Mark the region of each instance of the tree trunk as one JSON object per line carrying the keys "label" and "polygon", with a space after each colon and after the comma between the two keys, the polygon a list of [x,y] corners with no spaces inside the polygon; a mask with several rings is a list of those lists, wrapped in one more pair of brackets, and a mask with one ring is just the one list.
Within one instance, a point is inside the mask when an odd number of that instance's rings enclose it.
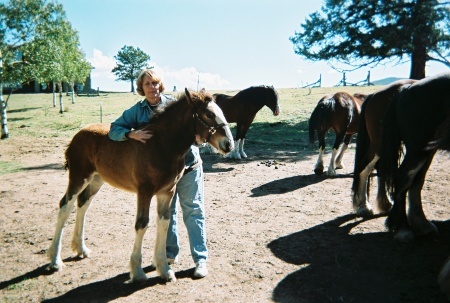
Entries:
{"label": "tree trunk", "polygon": [[56,107],[56,85],[55,81],[52,81],[53,85],[53,107]]}
{"label": "tree trunk", "polygon": [[[5,139],[9,137],[9,135],[7,125],[7,118],[6,105],[3,99],[3,85],[4,84],[0,83],[0,100],[1,120],[1,139]],[[1,78],[0,80],[1,82]]]}
{"label": "tree trunk", "polygon": [[416,34],[413,38],[414,49],[411,56],[411,62],[410,79],[414,79],[419,80],[425,78],[426,54],[427,54],[425,44],[422,40],[420,34]]}
{"label": "tree trunk", "polygon": [[9,137],[9,135],[7,125],[7,118],[6,105],[3,99],[3,59],[1,51],[0,52],[0,101],[1,121],[1,139],[5,139]]}
{"label": "tree trunk", "polygon": [[134,93],[135,92],[134,85],[134,81],[132,78],[131,83],[131,92]]}
{"label": "tree trunk", "polygon": [[415,4],[412,19],[413,24],[415,29],[413,35],[412,39],[413,49],[411,56],[411,62],[410,79],[414,79],[419,80],[425,78],[425,74],[426,58],[427,52],[426,45],[429,45],[427,39],[429,39],[427,33],[431,31],[428,25],[427,26],[430,12],[428,11],[428,7],[425,3],[426,1],[422,0],[418,0]]}
{"label": "tree trunk", "polygon": [[74,89],[74,85],[73,83],[71,87],[72,89],[72,104],[75,104],[75,96],[74,98],[75,93]]}
{"label": "tree trunk", "polygon": [[60,83],[59,88],[59,94],[60,112],[61,114],[64,113],[63,97],[62,94],[62,83]]}

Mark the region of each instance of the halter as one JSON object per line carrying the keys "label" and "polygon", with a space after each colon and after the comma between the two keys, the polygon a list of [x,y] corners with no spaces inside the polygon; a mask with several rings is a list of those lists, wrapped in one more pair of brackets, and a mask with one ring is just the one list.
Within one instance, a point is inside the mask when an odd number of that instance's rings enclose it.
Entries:
{"label": "halter", "polygon": [[[211,126],[200,118],[200,116],[196,113],[194,113],[195,118],[199,121],[206,127],[208,128],[208,135],[206,139],[205,143],[209,141],[212,135],[214,135],[217,129],[221,127],[227,126],[229,124],[223,123],[219,124],[216,126]],[[195,122],[194,124],[194,129],[197,134],[196,126]]]}

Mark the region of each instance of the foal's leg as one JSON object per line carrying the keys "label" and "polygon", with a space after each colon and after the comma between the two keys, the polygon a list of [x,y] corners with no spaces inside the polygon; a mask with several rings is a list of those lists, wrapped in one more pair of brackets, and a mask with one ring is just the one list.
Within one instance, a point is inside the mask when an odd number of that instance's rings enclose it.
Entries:
{"label": "foal's leg", "polygon": [[408,194],[409,203],[408,216],[409,222],[411,226],[418,235],[423,236],[434,234],[438,233],[437,227],[432,223],[428,221],[423,211],[421,197],[421,193],[425,179],[426,174],[432,161],[434,155],[434,151],[431,155],[429,155],[419,163],[417,170],[416,168],[417,173],[414,179]]}
{"label": "foal's leg", "polygon": [[342,161],[344,153],[345,153],[348,148],[350,142],[353,135],[351,134],[347,134],[344,138],[344,143],[341,148],[339,153],[336,159],[336,169],[344,169],[345,167],[345,166]]}
{"label": "foal's leg", "polygon": [[89,257],[90,251],[86,246],[84,240],[84,226],[86,213],[95,194],[99,191],[101,187],[104,183],[103,179],[98,175],[94,175],[89,185],[79,194],[78,199],[78,207],[76,213],[76,219],[74,231],[72,239],[72,250],[76,252],[78,257],[82,258]]}
{"label": "foal's leg", "polygon": [[376,163],[378,161],[379,157],[375,155],[374,159],[365,167],[365,169],[360,172],[359,177],[359,183],[358,192],[353,195],[353,208],[357,216],[364,217],[373,215],[373,211],[371,206],[368,200],[367,190],[368,184],[368,179],[370,176],[370,174],[373,170]]}
{"label": "foal's leg", "polygon": [[175,282],[176,280],[175,274],[168,264],[166,251],[167,235],[168,230],[170,221],[170,204],[172,200],[174,193],[169,191],[168,193],[158,194],[157,197],[157,229],[156,242],[153,259],[153,263],[156,267],[156,269],[160,276],[166,280]]}
{"label": "foal's leg", "polygon": [[138,281],[144,281],[148,279],[145,273],[142,268],[142,244],[145,233],[148,227],[149,219],[149,212],[150,204],[153,193],[153,186],[146,184],[140,186],[137,193],[137,212],[135,226],[136,233],[135,240],[132,253],[130,257],[130,279],[125,283],[132,283]]}
{"label": "foal's leg", "polygon": [[50,247],[47,251],[47,255],[50,260],[50,264],[48,265],[47,270],[61,270],[64,264],[61,258],[61,242],[65,224],[73,208],[75,202],[80,192],[86,187],[88,183],[82,179],[74,180],[76,178],[72,178],[69,171],[69,184],[66,193],[60,201],[57,222],[54,237],[52,243]]}

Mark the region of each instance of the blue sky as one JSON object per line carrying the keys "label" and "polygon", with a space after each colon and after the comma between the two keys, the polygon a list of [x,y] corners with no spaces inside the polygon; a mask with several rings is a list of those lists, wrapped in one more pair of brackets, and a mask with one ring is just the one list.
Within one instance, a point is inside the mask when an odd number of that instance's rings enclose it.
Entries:
{"label": "blue sky", "polygon": [[[175,85],[179,91],[185,87],[195,90],[199,87],[214,90],[226,90],[243,89],[253,85],[272,85],[276,88],[293,88],[316,82],[322,74],[322,86],[334,86],[342,79],[342,75],[329,67],[326,62],[313,62],[305,60],[294,54],[293,46],[289,39],[298,30],[308,15],[320,9],[324,2],[313,0],[131,0],[59,0],[67,14],[68,19],[79,33],[81,46],[88,60],[95,68],[92,74],[92,86],[101,90],[114,91],[130,91],[130,82],[117,82],[111,71],[115,64],[114,56],[125,45],[138,47],[152,57],[150,62],[162,75],[167,89],[171,90]],[[353,83],[365,79],[370,70],[372,81],[392,76],[407,78],[409,74],[409,63],[398,66],[392,64],[371,69],[366,68],[346,74],[347,81]],[[425,72],[429,75],[448,70],[443,64],[429,63]]]}

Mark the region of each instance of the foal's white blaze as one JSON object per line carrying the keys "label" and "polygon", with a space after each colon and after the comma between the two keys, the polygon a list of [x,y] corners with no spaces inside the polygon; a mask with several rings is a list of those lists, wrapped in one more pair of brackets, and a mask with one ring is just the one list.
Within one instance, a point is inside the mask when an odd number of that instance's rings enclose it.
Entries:
{"label": "foal's white blaze", "polygon": [[234,142],[232,134],[228,124],[224,115],[222,111],[219,106],[215,103],[214,102],[210,102],[208,106],[210,110],[214,113],[216,117],[215,116],[216,123],[221,124],[226,124],[223,127],[229,140],[231,145],[230,148],[232,151],[234,148]]}

